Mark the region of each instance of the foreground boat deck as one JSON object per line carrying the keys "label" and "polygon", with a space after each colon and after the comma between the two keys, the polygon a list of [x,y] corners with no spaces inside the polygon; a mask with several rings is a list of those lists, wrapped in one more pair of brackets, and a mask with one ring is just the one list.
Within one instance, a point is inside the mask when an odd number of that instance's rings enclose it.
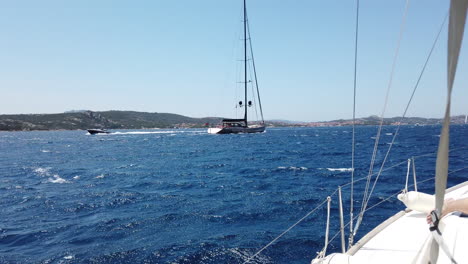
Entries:
{"label": "foreground boat deck", "polygon": [[[385,227],[386,222],[367,235],[371,236],[378,232],[375,236],[371,237],[369,241],[363,245],[352,257],[364,260],[369,263],[406,263],[417,255],[425,241],[430,234],[426,220],[426,214],[412,211],[411,211],[406,213],[403,212],[396,215],[393,218],[397,218],[394,222]],[[359,242],[356,246],[360,246]],[[386,221],[392,221],[392,219]]]}
{"label": "foreground boat deck", "polygon": [[[366,263],[428,263],[424,260],[429,250],[432,237],[429,230],[429,226],[426,222],[426,214],[409,210],[400,212],[388,219],[366,235],[360,240],[345,254],[332,254],[322,261],[322,263],[345,263],[349,264]],[[464,263],[468,263],[468,230],[468,217],[460,217],[460,213],[454,213],[445,217],[441,223],[440,228],[443,234],[444,239],[447,245],[453,253],[455,259],[459,264]],[[458,199],[468,197],[468,181],[447,190],[446,199]],[[441,248],[439,252],[438,264],[448,263],[452,263],[447,257]]]}
{"label": "foreground boat deck", "polygon": [[[428,224],[426,222],[426,214],[414,211],[410,211],[406,212],[402,211],[386,221],[372,231],[356,245],[358,247],[362,245],[355,253],[352,258],[358,260],[356,263],[412,263],[428,244],[432,237],[430,233]],[[460,217],[458,213],[454,213],[444,218],[445,228],[442,230],[444,239],[452,252],[454,252],[454,258],[460,263],[468,263],[468,250],[466,246],[468,243],[468,217]],[[447,191],[446,198],[458,199],[468,197],[468,183],[463,183]],[[440,249],[438,263],[452,263]]]}

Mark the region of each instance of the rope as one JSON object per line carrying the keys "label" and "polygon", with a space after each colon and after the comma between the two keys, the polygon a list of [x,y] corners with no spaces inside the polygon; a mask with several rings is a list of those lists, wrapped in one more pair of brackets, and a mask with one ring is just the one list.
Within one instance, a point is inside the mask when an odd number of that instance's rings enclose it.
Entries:
{"label": "rope", "polygon": [[[372,188],[369,195],[367,197],[366,195],[366,200],[363,200],[364,208],[368,205],[367,204],[374,190],[379,177],[387,159],[391,149],[394,143],[400,129],[402,120],[405,118],[408,109],[410,105],[420,81],[424,73],[428,63],[439,37],[447,18],[447,16],[446,16],[439,30],[435,40],[432,46],[428,56],[422,70],[416,83],[411,96],[406,107],[403,115],[399,122],[398,126],[391,143],[385,156],[384,160],[381,165],[379,172],[377,175]],[[362,221],[363,213],[361,217],[361,218],[358,219],[358,222]],[[408,8],[409,0],[408,0],[407,4],[407,8]],[[407,9],[406,9],[405,14],[405,18],[406,17]],[[361,207],[361,212],[365,212],[362,209]],[[401,37],[401,33],[403,32],[400,32],[400,39]],[[402,27],[403,29],[403,24]]]}
{"label": "rope", "polygon": [[447,174],[451,174],[462,170],[468,169],[468,167],[463,167],[465,168],[458,169],[450,172]]}
{"label": "rope", "polygon": [[[256,105],[257,105],[256,98],[254,91],[254,85],[252,81],[251,83],[251,89],[253,101],[254,101],[253,104],[254,107],[256,120],[260,120],[258,118],[258,111]],[[253,76],[252,67],[249,65],[248,67],[250,75],[251,76]]]}
{"label": "rope", "polygon": [[[397,137],[400,130],[402,121],[406,118],[406,114],[412,101],[420,82],[423,75],[425,71],[430,58],[439,38],[440,34],[443,29],[448,16],[447,14],[442,23],[429,53],[416,83],[413,89],[413,91],[407,104],[396,130],[394,134],[391,142],[386,153],[383,161],[379,171],[374,181],[374,183],[366,201],[364,201],[364,209],[366,206],[370,199],[370,197],[374,191],[375,187],[384,167],[388,157]],[[363,213],[361,217],[364,217]],[[360,220],[357,221],[362,221],[362,219]]]}
{"label": "rope", "polygon": [[[247,20],[247,25],[249,40],[251,54],[253,70],[254,74],[253,75],[255,79],[255,84],[257,91],[257,95],[259,103],[260,112],[262,120],[262,123],[264,123],[264,118],[263,113],[260,96],[258,84],[258,82],[256,70],[254,57],[253,53],[252,44],[250,33],[250,29],[249,20]],[[255,96],[254,97],[255,99]]]}
{"label": "rope", "polygon": [[[393,194],[389,196],[385,199],[366,209],[366,212],[371,210],[378,206],[379,205],[383,203],[388,201],[389,200],[393,197],[397,196],[400,192],[400,191],[398,192]],[[338,236],[340,232],[338,232],[329,240],[329,244]],[[426,182],[434,179],[434,177],[421,181],[420,183]],[[345,225],[345,227],[349,226],[351,221]],[[359,217],[360,216],[356,216],[354,220]],[[414,186],[412,185],[408,186],[410,187]]]}
{"label": "rope", "polygon": [[[371,210],[383,203],[386,202],[400,193],[400,191],[398,192],[393,194],[389,196],[385,199],[377,203],[366,209],[366,212]],[[464,167],[459,169],[451,171],[448,173],[449,175],[456,172],[463,170],[468,169],[468,167]],[[339,231],[334,234],[334,236],[329,240],[329,244],[333,242],[336,237],[340,234],[340,231]],[[435,179],[435,177],[431,177],[431,178],[426,179],[419,182],[420,183],[424,183]],[[351,220],[344,226],[347,227],[350,225],[351,221]],[[411,185],[407,186],[409,187],[414,187],[417,185],[413,184]],[[407,161],[405,161],[398,164],[399,165],[406,162]],[[344,184],[346,185],[341,185],[341,187],[348,185],[350,184]],[[359,216],[356,216],[354,220],[357,220],[355,219]],[[360,178],[363,179],[365,178]]]}
{"label": "rope", "polygon": [[[406,160],[401,162],[400,162],[384,169],[383,168],[382,172],[389,170],[393,168],[401,165],[407,162]],[[432,153],[433,152],[429,153],[423,154],[416,156],[412,157],[415,159],[418,159],[423,157],[432,156],[436,155],[436,153]],[[448,152],[451,152],[459,150],[468,149],[468,147],[461,147],[459,148],[452,149]],[[356,183],[364,180],[367,179],[367,175],[363,177],[358,179],[353,182]],[[350,182],[342,185],[339,186],[343,188],[352,184],[351,182]],[[374,173],[372,176],[376,175],[378,173]]]}
{"label": "rope", "polygon": [[376,156],[382,128],[383,124],[383,120],[386,110],[388,103],[389,93],[392,85],[393,79],[396,63],[399,53],[400,45],[403,34],[406,21],[406,16],[408,11],[409,5],[409,0],[407,0],[400,30],[397,46],[393,60],[390,76],[389,82],[387,88],[383,109],[382,110],[380,122],[375,142],[368,175],[369,177],[366,183],[366,187],[365,189],[364,196],[361,207],[361,212],[357,222],[356,230],[353,231],[355,235],[359,226],[359,225],[362,220],[365,209],[367,198],[369,196],[368,192],[370,183],[371,176],[375,162]]}
{"label": "rope", "polygon": [[[399,194],[400,192],[400,191],[396,193],[391,195],[390,196],[369,208],[365,210],[367,211],[366,212],[373,209],[374,208],[379,205],[389,200],[393,197]],[[336,232],[333,237],[329,240],[329,244],[335,240],[336,238],[340,233],[341,232]],[[344,226],[347,227],[350,225],[351,221],[350,221]],[[354,221],[355,220],[360,216],[355,216],[355,217]]]}
{"label": "rope", "polygon": [[[300,219],[288,228],[266,245],[245,261],[244,260],[243,264],[248,263],[258,255],[273,244],[279,239],[299,224],[325,204],[328,200],[328,196],[327,199],[324,200],[313,209]],[[392,197],[398,194],[398,193],[394,194],[374,205],[366,209],[366,212],[374,208],[384,202],[389,200]],[[396,164],[384,170],[385,171],[400,165],[406,163],[406,160]],[[468,167],[464,167],[450,172],[448,173],[450,174],[466,169],[468,169]],[[425,156],[434,155],[433,153],[423,154],[424,155],[415,156],[414,158],[424,157]],[[329,240],[328,244],[330,244],[336,237],[339,233],[338,232]],[[423,183],[434,179],[434,177],[419,182]],[[332,197],[338,192],[338,188],[329,196]],[[341,188],[345,187],[350,185],[351,183],[340,185]],[[357,182],[365,179],[368,177],[363,177],[353,182]],[[461,148],[454,149],[451,151],[468,148],[468,147],[463,147]],[[350,221],[344,226],[347,227],[350,225]],[[354,216],[356,217],[352,220],[356,220],[359,216]],[[411,188],[414,185],[410,185]]]}
{"label": "rope", "polygon": [[[256,99],[254,91],[254,86],[251,80],[250,80],[254,75],[252,67],[250,64],[247,64],[248,71],[249,77],[247,82],[251,84],[250,85],[253,101],[253,104],[255,112],[255,117],[257,121],[258,119],[258,112],[256,106],[255,108],[256,103]],[[249,24],[249,20],[247,14],[247,10],[245,10],[246,14],[246,21],[247,39],[249,43],[249,45],[251,57],[247,59],[245,63],[247,63],[247,61],[253,60],[253,54],[251,48],[252,47],[251,42]],[[249,101],[244,102],[247,104],[248,102]]]}
{"label": "rope", "polygon": [[[417,159],[423,157],[436,155],[435,151],[434,153],[428,153],[412,157],[415,159]],[[462,147],[450,149],[449,152],[451,152],[459,150],[468,149],[468,145],[467,147]]]}
{"label": "rope", "polygon": [[[386,171],[398,166],[400,166],[402,164],[406,163],[406,159],[405,161],[403,161],[394,165],[383,170],[384,171]],[[354,181],[354,183],[364,180],[368,178],[368,176],[364,176],[364,177],[358,179]],[[347,186],[352,184],[351,183],[351,182],[349,183],[347,183],[339,186],[343,187],[342,188]],[[378,173],[374,173],[372,176],[376,175]]]}
{"label": "rope", "polygon": [[[255,254],[250,257],[244,262],[243,261],[244,264],[249,262],[258,255],[262,252],[269,247],[280,238],[299,224],[304,220],[327,202],[327,199],[323,201],[313,209],[283,232],[266,245],[255,253]],[[395,167],[400,165],[406,162],[407,161],[405,161],[394,165],[384,170],[388,170]],[[354,181],[354,183],[361,181],[367,178],[368,177],[363,177],[359,179]],[[338,191],[338,187],[336,190],[328,197],[333,197]],[[349,183],[341,185],[342,188],[347,186],[351,184],[352,183]],[[349,221],[348,223],[345,227],[349,226]],[[354,219],[358,218],[356,216]]]}
{"label": "rope", "polygon": [[356,102],[356,98],[357,68],[358,40],[359,18],[359,0],[356,0],[356,16],[355,39],[355,54],[354,67],[353,102],[353,111],[352,134],[352,150],[351,165],[352,169],[351,174],[351,179],[352,185],[351,183],[350,202],[350,217],[351,221],[350,225],[350,229],[349,245],[352,245],[353,241],[353,235],[352,237],[353,229],[353,220],[354,203],[353,205],[354,197],[354,174],[355,168],[354,164],[355,158],[355,124]]}
{"label": "rope", "polygon": [[386,162],[392,148],[400,130],[402,121],[406,118],[406,115],[415,93],[419,85],[421,79],[424,73],[430,58],[439,38],[440,34],[443,30],[448,14],[444,19],[443,23],[441,25],[437,35],[423,67],[416,83],[413,89],[413,91],[407,104],[403,114],[400,120],[387,151],[378,173],[374,181],[373,186],[367,198],[367,201],[365,201],[365,205],[367,206],[367,204],[375,188],[377,182],[381,174],[381,172]]}

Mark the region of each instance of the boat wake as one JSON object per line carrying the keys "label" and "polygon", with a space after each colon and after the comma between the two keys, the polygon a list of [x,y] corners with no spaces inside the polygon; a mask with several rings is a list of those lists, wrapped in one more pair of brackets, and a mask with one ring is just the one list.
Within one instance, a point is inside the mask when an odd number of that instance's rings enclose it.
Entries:
{"label": "boat wake", "polygon": [[299,170],[308,170],[308,168],[306,167],[297,167],[293,166],[287,167],[283,166],[279,166],[278,168],[277,166],[277,169],[282,170],[294,170],[292,171]]}
{"label": "boat wake", "polygon": [[139,131],[119,132],[113,132],[106,134],[102,133],[94,135],[97,136],[103,136],[122,135],[139,135],[158,134],[184,134],[204,134],[204,131],[180,131],[172,130],[168,130],[166,131]]}

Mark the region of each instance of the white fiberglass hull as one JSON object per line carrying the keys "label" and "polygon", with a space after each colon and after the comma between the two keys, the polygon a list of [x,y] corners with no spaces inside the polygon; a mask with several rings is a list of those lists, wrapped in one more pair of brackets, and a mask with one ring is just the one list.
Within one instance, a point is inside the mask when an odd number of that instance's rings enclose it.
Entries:
{"label": "white fiberglass hull", "polygon": [[[432,239],[426,219],[427,214],[406,209],[408,210],[402,211],[391,217],[367,234],[349,250],[345,254],[337,253],[332,254],[322,259],[314,259],[312,263],[336,264],[347,263],[345,264],[388,263],[408,263],[427,264],[430,251],[430,247],[429,243]],[[452,252],[455,259],[460,263],[468,263],[468,217],[460,217],[458,213],[447,215],[442,221],[440,227],[443,234],[444,240]],[[446,198],[458,199],[468,197],[468,181],[447,190]],[[452,263],[447,257],[443,251],[439,250],[438,264],[447,263]]]}
{"label": "white fiberglass hull", "polygon": [[210,128],[208,129],[208,133],[213,134],[228,134],[247,133],[261,133],[265,131],[265,126],[251,126],[247,127],[234,127],[214,128]]}
{"label": "white fiberglass hull", "polygon": [[210,134],[216,134],[223,129],[221,128],[208,128],[208,131],[206,131]]}

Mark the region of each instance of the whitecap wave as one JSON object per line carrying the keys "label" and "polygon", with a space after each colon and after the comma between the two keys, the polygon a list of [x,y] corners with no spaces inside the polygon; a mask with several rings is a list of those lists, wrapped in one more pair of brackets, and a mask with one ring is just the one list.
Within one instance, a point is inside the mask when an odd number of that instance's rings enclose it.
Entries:
{"label": "whitecap wave", "polygon": [[335,171],[344,172],[348,172],[353,171],[353,168],[327,168],[328,171]]}
{"label": "whitecap wave", "polygon": [[287,167],[283,166],[279,166],[278,168],[277,166],[277,169],[286,170],[286,169],[291,170],[308,170],[308,168],[306,167],[297,167],[293,166]]}
{"label": "whitecap wave", "polygon": [[56,175],[52,175],[54,176],[48,179],[48,181],[52,183],[68,183],[70,182],[62,178],[57,174],[54,174]]}
{"label": "whitecap wave", "polygon": [[105,175],[103,174],[101,174],[99,175],[94,178],[101,179],[105,177]]}
{"label": "whitecap wave", "polygon": [[33,171],[40,176],[50,176],[50,173],[51,167],[47,167],[43,168],[41,167],[39,167],[33,170]]}

